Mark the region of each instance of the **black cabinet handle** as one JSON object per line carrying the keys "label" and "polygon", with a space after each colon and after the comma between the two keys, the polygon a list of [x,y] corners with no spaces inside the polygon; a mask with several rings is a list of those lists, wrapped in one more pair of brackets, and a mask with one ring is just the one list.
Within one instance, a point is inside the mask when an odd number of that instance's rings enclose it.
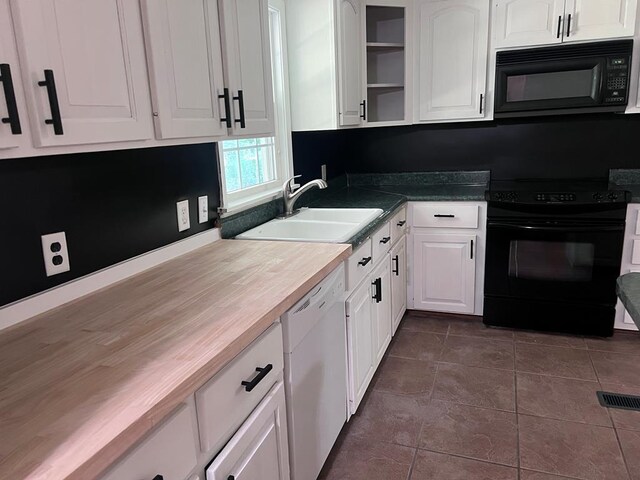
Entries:
{"label": "black cabinet handle", "polygon": [[561,32],[561,30],[562,16],[559,16],[558,19],[557,36],[557,38],[560,38]]}
{"label": "black cabinet handle", "polygon": [[570,14],[568,14],[567,25],[567,35],[566,33],[567,38],[570,36],[571,24],[572,15]]}
{"label": "black cabinet handle", "polygon": [[366,121],[366,100],[363,100],[360,104],[360,105],[362,108],[362,113],[359,117]]}
{"label": "black cabinet handle", "polygon": [[250,392],[266,377],[268,373],[272,370],[273,366],[272,364],[268,364],[262,368],[257,366],[256,371],[259,373],[252,380],[248,381],[242,381],[240,385],[245,386],[245,391]]}
{"label": "black cabinet handle", "polygon": [[473,260],[474,252],[474,240],[472,239],[470,243],[470,259]]}
{"label": "black cabinet handle", "polygon": [[480,96],[479,114],[482,114],[483,112],[483,106],[484,94],[481,93]]}
{"label": "black cabinet handle", "polygon": [[154,480],[164,480],[164,477],[161,475],[160,474],[156,475],[153,479]]}
{"label": "black cabinet handle", "polygon": [[385,244],[389,242],[391,238],[392,237],[383,237],[380,241],[381,244]]}
{"label": "black cabinet handle", "polygon": [[217,95],[219,99],[224,99],[225,116],[220,118],[220,122],[225,122],[227,128],[231,128],[232,126],[231,118],[230,97],[228,88],[224,88],[223,91],[225,93]]}
{"label": "black cabinet handle", "polygon": [[439,218],[453,218],[456,216],[453,214],[434,214],[434,217]]}
{"label": "black cabinet handle", "polygon": [[392,267],[392,273],[396,275],[397,276],[399,276],[399,256],[397,255],[391,259],[393,260],[391,261],[395,262],[395,267]]}
{"label": "black cabinet handle", "polygon": [[233,475],[229,475],[227,479],[228,480],[235,480],[235,477]]}
{"label": "black cabinet handle", "polygon": [[379,277],[375,281],[371,282],[375,289],[375,294],[371,297],[377,302],[375,303],[380,303],[382,300],[382,289],[381,278]]}
{"label": "black cabinet handle", "polygon": [[54,73],[52,70],[46,69],[44,72],[45,80],[37,82],[40,87],[46,87],[49,101],[52,118],[45,120],[45,124],[53,125],[55,135],[63,135],[63,129],[55,82]]}
{"label": "black cabinet handle", "polygon": [[406,220],[402,220],[397,223],[398,228],[399,227],[401,227],[405,225],[406,224]]}
{"label": "black cabinet handle", "polygon": [[237,100],[239,105],[240,118],[239,119],[235,119],[235,123],[240,123],[240,127],[242,128],[246,128],[245,115],[244,101],[243,90],[238,90],[238,95],[233,97],[233,101]]}
{"label": "black cabinet handle", "polygon": [[2,82],[4,92],[8,115],[7,117],[1,119],[2,123],[10,124],[12,134],[17,135],[22,133],[21,127],[15,94],[11,72],[10,64],[0,64],[0,82]]}
{"label": "black cabinet handle", "polygon": [[366,266],[372,259],[372,257],[365,257],[360,261],[359,260],[358,265],[362,266]]}

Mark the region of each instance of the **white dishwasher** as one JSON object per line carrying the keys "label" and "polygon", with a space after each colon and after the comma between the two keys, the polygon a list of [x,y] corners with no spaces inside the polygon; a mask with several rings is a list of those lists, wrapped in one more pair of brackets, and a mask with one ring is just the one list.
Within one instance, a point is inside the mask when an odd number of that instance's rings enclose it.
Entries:
{"label": "white dishwasher", "polygon": [[291,479],[296,480],[312,480],[316,479],[347,418],[348,410],[345,299],[345,270],[342,264],[282,317],[284,345],[285,390],[290,452]]}

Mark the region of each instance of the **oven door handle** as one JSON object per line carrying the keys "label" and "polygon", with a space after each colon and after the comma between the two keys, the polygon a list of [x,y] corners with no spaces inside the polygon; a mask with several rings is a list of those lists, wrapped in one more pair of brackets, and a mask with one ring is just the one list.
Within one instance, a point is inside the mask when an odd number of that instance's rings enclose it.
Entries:
{"label": "oven door handle", "polygon": [[603,232],[624,231],[624,225],[569,225],[549,226],[527,225],[505,223],[493,222],[489,222],[487,227],[496,227],[516,230],[533,231],[554,231],[558,232],[562,231],[569,232],[577,231],[596,232]]}

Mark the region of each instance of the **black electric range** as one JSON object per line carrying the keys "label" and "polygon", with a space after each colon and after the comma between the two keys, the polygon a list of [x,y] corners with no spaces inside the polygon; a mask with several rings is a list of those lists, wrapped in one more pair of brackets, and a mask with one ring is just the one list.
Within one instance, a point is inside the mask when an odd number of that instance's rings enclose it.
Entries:
{"label": "black electric range", "polygon": [[616,299],[615,283],[620,271],[628,192],[610,188],[606,180],[587,179],[583,180],[543,180],[493,181],[486,196],[488,202],[487,245],[485,277],[484,321],[486,325],[602,336],[610,336],[613,332]]}

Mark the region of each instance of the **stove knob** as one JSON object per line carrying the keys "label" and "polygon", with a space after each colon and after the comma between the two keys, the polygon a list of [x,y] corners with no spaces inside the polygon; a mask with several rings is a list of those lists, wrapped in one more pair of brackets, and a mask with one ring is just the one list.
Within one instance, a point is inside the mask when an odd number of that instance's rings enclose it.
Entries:
{"label": "stove knob", "polygon": [[597,201],[599,201],[603,200],[604,197],[602,193],[598,192],[593,194],[593,199]]}
{"label": "stove knob", "polygon": [[617,200],[618,196],[617,193],[613,192],[610,192],[607,196],[609,200],[613,201]]}

